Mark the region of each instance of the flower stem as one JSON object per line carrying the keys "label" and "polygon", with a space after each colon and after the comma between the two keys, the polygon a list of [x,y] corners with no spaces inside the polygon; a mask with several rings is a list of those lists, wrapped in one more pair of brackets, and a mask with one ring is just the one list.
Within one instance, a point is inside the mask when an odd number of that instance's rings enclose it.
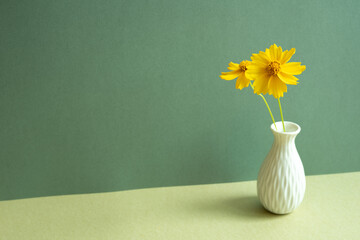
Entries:
{"label": "flower stem", "polygon": [[[264,96],[260,93],[259,95],[261,96],[265,103],[267,107],[273,122],[276,130],[277,130],[276,124],[275,123],[274,118],[271,111],[269,106]],[[250,80],[250,85],[254,91],[254,88]]]}
{"label": "flower stem", "polygon": [[280,97],[279,96],[278,100],[280,112],[282,121],[283,129],[284,133],[285,132],[285,128],[283,116],[281,105],[280,101]]}

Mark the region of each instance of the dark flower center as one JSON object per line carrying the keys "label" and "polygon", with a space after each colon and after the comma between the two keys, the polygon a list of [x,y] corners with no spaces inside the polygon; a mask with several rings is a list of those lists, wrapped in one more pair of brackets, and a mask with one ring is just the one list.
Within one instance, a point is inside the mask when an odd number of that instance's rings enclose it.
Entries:
{"label": "dark flower center", "polygon": [[246,71],[247,69],[246,65],[242,65],[241,67],[240,65],[240,71]]}
{"label": "dark flower center", "polygon": [[270,75],[276,75],[280,70],[280,63],[277,61],[273,61],[268,65],[267,70]]}

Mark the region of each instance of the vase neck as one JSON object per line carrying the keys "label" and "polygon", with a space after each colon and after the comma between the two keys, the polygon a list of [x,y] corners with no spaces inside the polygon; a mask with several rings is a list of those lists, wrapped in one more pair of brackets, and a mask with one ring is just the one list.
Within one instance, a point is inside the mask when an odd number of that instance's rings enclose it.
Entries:
{"label": "vase neck", "polygon": [[284,122],[285,128],[285,133],[283,130],[283,126],[282,122],[276,122],[276,129],[274,124],[271,125],[271,129],[273,133],[274,137],[274,141],[278,143],[287,143],[294,142],[294,141],[296,137],[299,133],[301,129],[300,126],[294,123],[290,122]]}
{"label": "vase neck", "polygon": [[295,141],[296,135],[292,135],[288,134],[286,135],[278,134],[274,134],[274,142],[278,143],[279,144],[286,144],[293,143]]}

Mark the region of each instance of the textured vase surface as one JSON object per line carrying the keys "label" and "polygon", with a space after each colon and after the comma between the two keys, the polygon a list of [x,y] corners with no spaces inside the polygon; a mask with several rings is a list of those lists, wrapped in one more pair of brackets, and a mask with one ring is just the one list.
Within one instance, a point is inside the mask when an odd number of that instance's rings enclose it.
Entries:
{"label": "textured vase surface", "polygon": [[285,122],[285,128],[286,132],[283,132],[282,122],[275,122],[277,128],[276,130],[274,124],[271,125],[271,130],[274,136],[274,142],[269,152],[261,166],[258,176],[257,185],[257,193],[260,201],[267,210],[276,214],[286,214],[291,212],[299,206],[303,199],[305,192],[306,185],[304,169],[299,155],[295,145],[295,138],[301,129],[299,125],[291,122]]}

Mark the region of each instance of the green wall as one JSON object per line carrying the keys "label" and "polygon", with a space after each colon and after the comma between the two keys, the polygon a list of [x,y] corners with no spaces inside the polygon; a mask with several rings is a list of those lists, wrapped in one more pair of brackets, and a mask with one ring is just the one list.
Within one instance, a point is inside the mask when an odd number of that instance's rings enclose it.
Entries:
{"label": "green wall", "polygon": [[[303,62],[307,67],[298,86],[290,86],[282,101],[285,119],[298,123],[303,128],[296,142],[307,175],[356,171],[360,170],[359,126],[360,108],[358,92],[360,88],[359,72],[360,60],[359,1],[289,1],[285,0],[233,1],[154,0],[120,1],[82,1],[78,0],[8,1],[2,0],[0,6],[0,200],[64,194],[99,192],[151,187],[256,180],[258,170],[272,143],[272,135],[269,128],[271,120],[261,99],[248,89],[241,91],[234,89],[235,82],[220,80],[219,73],[225,71],[229,61],[238,62],[275,43],[286,49],[295,47],[297,51],[292,60]],[[280,119],[276,100],[268,97],[276,119]]]}

